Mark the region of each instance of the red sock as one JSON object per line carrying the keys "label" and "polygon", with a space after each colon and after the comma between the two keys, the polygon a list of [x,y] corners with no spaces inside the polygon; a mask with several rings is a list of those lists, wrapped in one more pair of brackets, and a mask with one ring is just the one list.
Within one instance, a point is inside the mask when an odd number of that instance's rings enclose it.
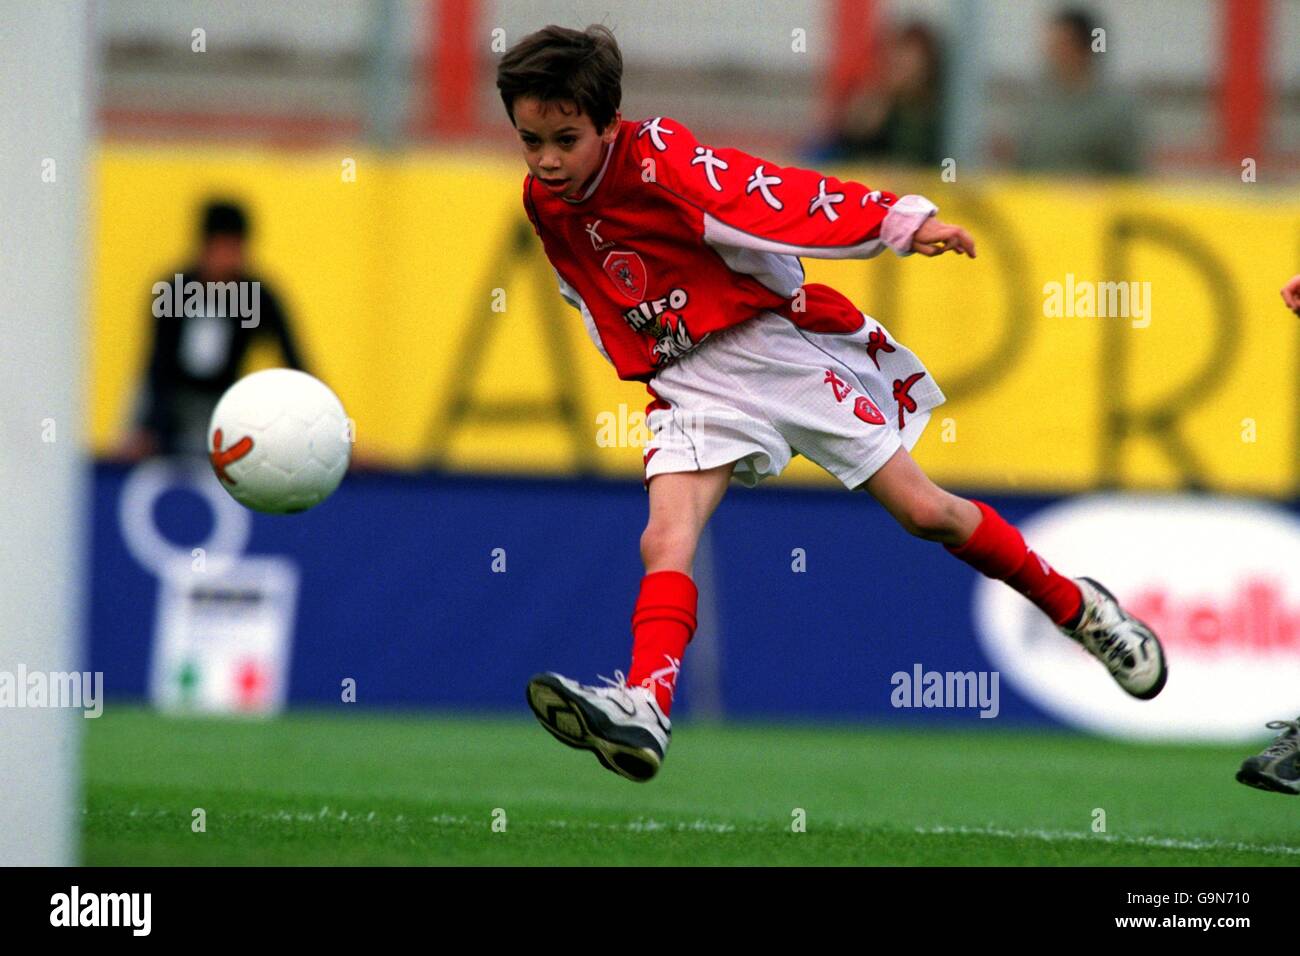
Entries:
{"label": "red sock", "polygon": [[677,571],[665,570],[648,574],[643,577],[632,618],[633,641],[632,660],[627,682],[630,687],[641,684],[652,688],[665,715],[670,713],[682,655],[696,628],[697,587],[689,576]]}
{"label": "red sock", "polygon": [[1071,624],[1081,612],[1082,596],[1077,584],[1052,569],[1045,560],[1028,548],[1019,532],[992,508],[983,502],[974,501],[984,517],[967,541],[959,546],[946,546],[948,551],[988,577],[1004,581],[1039,607],[1058,625]]}

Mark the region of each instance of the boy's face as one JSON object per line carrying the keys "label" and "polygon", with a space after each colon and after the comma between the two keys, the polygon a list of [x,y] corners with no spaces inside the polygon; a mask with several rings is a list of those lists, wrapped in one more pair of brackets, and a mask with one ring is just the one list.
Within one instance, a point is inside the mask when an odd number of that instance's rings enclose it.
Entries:
{"label": "boy's face", "polygon": [[580,113],[574,103],[547,103],[532,97],[521,97],[513,103],[514,122],[522,145],[525,161],[531,173],[551,192],[571,198],[581,194],[602,163],[605,145],[613,142],[619,126],[619,113],[604,132],[597,131],[588,115]]}

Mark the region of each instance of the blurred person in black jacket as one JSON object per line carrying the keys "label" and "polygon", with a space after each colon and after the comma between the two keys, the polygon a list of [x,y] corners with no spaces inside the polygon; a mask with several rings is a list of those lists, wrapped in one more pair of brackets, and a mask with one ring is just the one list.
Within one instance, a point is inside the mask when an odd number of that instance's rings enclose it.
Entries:
{"label": "blurred person in black jacket", "polygon": [[248,218],[242,207],[229,201],[208,202],[201,215],[200,248],[195,262],[154,284],[151,299],[152,341],[146,379],[139,403],[133,433],[120,450],[120,457],[135,461],[153,454],[207,454],[207,427],[214,408],[225,390],[239,378],[249,348],[258,336],[275,339],[287,367],[307,371],[278,296],[247,267]]}

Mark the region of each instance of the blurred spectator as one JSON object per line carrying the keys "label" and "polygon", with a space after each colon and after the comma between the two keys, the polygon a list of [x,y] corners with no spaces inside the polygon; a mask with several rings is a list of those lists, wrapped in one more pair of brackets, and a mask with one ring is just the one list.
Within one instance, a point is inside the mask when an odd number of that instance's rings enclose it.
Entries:
{"label": "blurred spectator", "polygon": [[812,155],[813,162],[875,160],[908,165],[933,165],[941,160],[942,114],[942,55],[938,38],[929,25],[918,21],[902,26],[886,45],[883,88],[863,90],[845,106],[840,125]]}
{"label": "blurred spectator", "polygon": [[211,201],[202,211],[197,259],[177,273],[167,275],[152,287],[150,320],[152,329],[150,356],[134,432],[120,450],[120,456],[134,461],[152,454],[207,454],[207,424],[222,393],[240,377],[247,351],[259,335],[276,340],[286,366],[306,371],[279,300],[268,285],[247,270],[248,217],[238,204]]}
{"label": "blurred spectator", "polygon": [[1094,31],[1100,28],[1096,18],[1082,9],[1069,9],[1060,12],[1046,25],[1044,55],[1048,72],[1044,83],[1033,90],[1023,112],[1014,161],[1020,169],[1049,172],[1077,172],[1099,174],[1122,174],[1139,172],[1142,164],[1138,105],[1132,97],[1102,82],[1100,64],[1103,53],[1093,51]]}

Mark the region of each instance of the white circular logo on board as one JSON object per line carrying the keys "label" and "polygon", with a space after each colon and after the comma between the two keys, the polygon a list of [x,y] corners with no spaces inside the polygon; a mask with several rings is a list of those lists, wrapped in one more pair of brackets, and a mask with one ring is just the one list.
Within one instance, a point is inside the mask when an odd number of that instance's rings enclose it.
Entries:
{"label": "white circular logo on board", "polygon": [[[197,457],[160,457],[145,461],[133,468],[124,481],[118,504],[119,523],[127,549],[140,564],[160,577],[191,571],[194,547],[205,550],[208,570],[217,575],[239,558],[247,547],[251,532],[251,514],[221,489],[205,459]],[[188,487],[203,497],[212,509],[213,528],[208,539],[195,546],[183,546],[170,542],[155,523],[154,506],[166,491]]]}
{"label": "white circular logo on board", "polygon": [[1029,546],[1066,575],[1092,577],[1107,587],[1131,613],[1148,623],[1160,637],[1169,665],[1168,684],[1152,702],[1132,699],[1118,687],[1100,662],[1059,632],[1035,606],[1003,583],[981,577],[973,599],[976,628],[987,655],[1016,690],[1056,718],[1088,730],[1126,738],[1235,741],[1266,737],[1265,722],[1300,715],[1300,520],[1269,504],[1205,496],[1125,496],[1088,496],[1046,508],[1019,526]]}

